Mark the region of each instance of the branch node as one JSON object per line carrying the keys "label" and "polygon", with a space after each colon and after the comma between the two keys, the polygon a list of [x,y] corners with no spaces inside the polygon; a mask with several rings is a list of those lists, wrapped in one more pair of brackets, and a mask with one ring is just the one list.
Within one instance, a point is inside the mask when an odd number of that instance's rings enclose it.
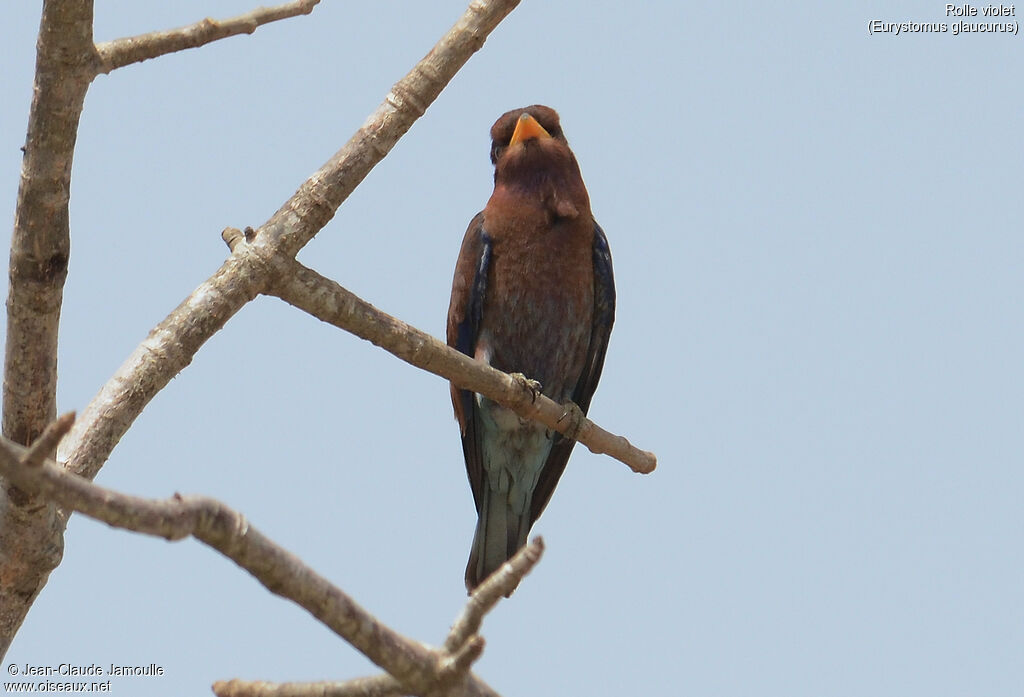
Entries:
{"label": "branch node", "polygon": [[48,458],[52,458],[60,441],[70,430],[76,418],[75,412],[71,411],[62,415],[46,426],[43,432],[20,457],[20,462],[24,465],[30,467],[39,467]]}
{"label": "branch node", "polygon": [[234,252],[237,245],[243,240],[247,240],[247,235],[237,228],[227,227],[220,233],[223,240],[232,252]]}
{"label": "branch node", "polygon": [[452,654],[441,660],[438,672],[438,682],[443,685],[456,680],[468,672],[473,663],[481,656],[486,644],[485,640],[480,635],[473,635],[460,647]]}

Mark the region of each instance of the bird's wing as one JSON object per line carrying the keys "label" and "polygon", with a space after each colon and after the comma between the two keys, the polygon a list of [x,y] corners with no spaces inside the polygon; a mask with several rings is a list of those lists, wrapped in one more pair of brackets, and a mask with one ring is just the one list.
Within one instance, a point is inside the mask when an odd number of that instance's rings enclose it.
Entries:
{"label": "bird's wing", "polygon": [[[487,285],[487,278],[491,255],[491,241],[483,228],[483,212],[474,217],[467,230],[457,261],[447,322],[447,344],[471,357],[475,355]],[[483,491],[483,465],[479,429],[479,414],[474,401],[474,392],[459,389],[452,385],[451,392],[455,414],[460,426],[465,463],[473,494],[476,508],[479,514]]]}
{"label": "bird's wing", "polygon": [[[606,237],[600,226],[595,222],[593,249],[594,291],[594,308],[590,341],[583,369],[572,394],[572,401],[586,414],[601,374],[615,312],[615,291],[611,255]],[[531,500],[531,524],[540,516],[564,470],[575,441],[564,438],[556,433],[551,450],[540,474]]]}

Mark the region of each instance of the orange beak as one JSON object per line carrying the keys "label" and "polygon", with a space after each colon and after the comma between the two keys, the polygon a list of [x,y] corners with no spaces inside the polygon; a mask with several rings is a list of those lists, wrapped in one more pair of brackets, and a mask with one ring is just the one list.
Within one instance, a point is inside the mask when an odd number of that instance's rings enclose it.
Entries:
{"label": "orange beak", "polygon": [[523,113],[518,120],[509,144],[511,146],[519,142],[523,142],[532,139],[546,139],[551,138],[550,134],[543,128],[535,118],[528,113]]}

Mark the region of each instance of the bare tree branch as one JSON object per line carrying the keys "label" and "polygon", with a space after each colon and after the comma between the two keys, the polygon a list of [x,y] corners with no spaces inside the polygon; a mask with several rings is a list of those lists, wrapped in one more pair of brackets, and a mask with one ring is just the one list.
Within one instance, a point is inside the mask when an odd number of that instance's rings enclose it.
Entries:
{"label": "bare tree branch", "polygon": [[215,682],[212,688],[217,697],[406,697],[409,693],[398,681],[389,675],[380,675],[341,682],[300,682],[278,683],[258,681],[231,680]]}
{"label": "bare tree branch", "polygon": [[57,332],[70,246],[68,211],[71,168],[79,120],[96,58],[92,42],[92,0],[45,0],[37,49],[35,81],[17,203],[11,247],[3,407],[3,435],[23,445],[31,443],[55,416]]}
{"label": "bare tree branch", "polygon": [[[85,95],[97,61],[92,39],[93,0],[44,0],[37,47],[36,72],[11,243],[3,395],[2,434],[20,444],[32,443],[56,414],[57,355],[59,321],[70,250],[68,205],[73,154]],[[60,564],[64,519],[51,504],[39,505],[14,487],[5,487],[0,497],[0,632],[0,657],[4,654],[51,570]]]}
{"label": "bare tree branch", "polygon": [[99,72],[108,73],[115,69],[171,53],[198,47],[225,38],[242,34],[253,34],[260,25],[296,16],[310,14],[320,0],[296,0],[270,9],[263,7],[227,20],[216,20],[208,18],[194,24],[171,30],[153,32],[132,37],[127,37],[101,43],[96,46],[100,61]]}
{"label": "bare tree branch", "polygon": [[[451,380],[461,388],[474,391],[502,404],[524,417],[534,419],[559,432],[584,444],[594,453],[611,455],[639,473],[650,473],[656,468],[656,455],[636,448],[626,438],[609,433],[585,417],[575,405],[560,405],[529,387],[522,379],[506,374],[451,348],[435,338],[383,312],[332,281],[309,269],[294,259],[281,259],[271,261],[282,268],[276,275],[277,283],[266,291],[326,322],[346,330],[381,347],[414,366]],[[237,230],[225,230],[224,239],[238,251],[242,236]]]}
{"label": "bare tree branch", "polygon": [[293,257],[329,220],[352,191],[420,117],[469,58],[480,48],[491,31],[519,4],[520,0],[472,0],[465,13],[412,70],[394,85],[384,100],[357,132],[322,168],[305,182],[297,193],[268,221],[256,231],[255,245]]}
{"label": "bare tree branch", "polygon": [[239,254],[230,256],[215,274],[201,284],[145,338],[85,408],[68,436],[60,446],[60,458],[74,473],[93,479],[117,443],[151,399],[178,373],[189,364],[202,345],[248,302],[258,294],[265,274],[252,255]]}
{"label": "bare tree branch", "polygon": [[[271,592],[295,602],[386,671],[408,693],[429,696],[496,696],[492,690],[469,672],[472,663],[481,655],[485,642],[476,634],[482,617],[502,595],[510,593],[538,561],[544,546],[538,537],[505,564],[474,593],[441,650],[432,649],[391,630],[306,564],[262,534],[240,514],[218,501],[204,497],[177,495],[167,500],[154,500],[131,496],[95,485],[85,478],[72,474],[50,459],[35,465],[27,464],[31,450],[5,440],[0,440],[0,475],[34,495],[47,497],[67,509],[77,511],[113,526],[176,541],[191,535],[229,558],[251,574]],[[381,677],[360,681],[364,688],[381,689],[395,687]],[[267,694],[245,691],[243,684],[235,680],[226,694]],[[66,428],[66,416],[56,429]]]}

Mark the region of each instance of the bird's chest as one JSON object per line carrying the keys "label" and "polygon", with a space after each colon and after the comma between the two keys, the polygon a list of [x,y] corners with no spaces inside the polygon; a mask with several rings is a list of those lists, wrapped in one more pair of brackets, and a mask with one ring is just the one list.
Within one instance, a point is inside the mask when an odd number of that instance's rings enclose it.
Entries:
{"label": "bird's chest", "polygon": [[592,229],[589,236],[578,225],[561,227],[555,225],[494,235],[490,270],[484,302],[478,346],[492,365],[507,372],[520,372],[541,382],[544,393],[557,400],[568,399],[581,372],[589,342],[592,322],[594,294],[593,288]]}

